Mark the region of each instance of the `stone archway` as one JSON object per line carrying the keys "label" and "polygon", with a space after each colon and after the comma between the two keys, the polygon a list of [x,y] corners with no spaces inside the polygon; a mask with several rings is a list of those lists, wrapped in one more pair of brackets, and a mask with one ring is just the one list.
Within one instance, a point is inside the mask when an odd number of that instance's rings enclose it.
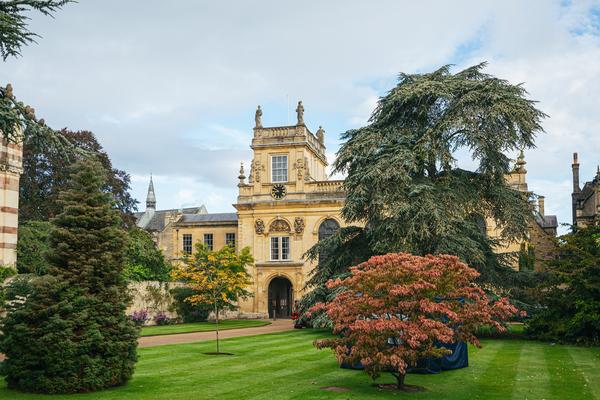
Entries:
{"label": "stone archway", "polygon": [[268,310],[269,318],[290,318],[291,316],[293,300],[293,287],[291,281],[285,277],[275,277],[270,282],[268,288]]}

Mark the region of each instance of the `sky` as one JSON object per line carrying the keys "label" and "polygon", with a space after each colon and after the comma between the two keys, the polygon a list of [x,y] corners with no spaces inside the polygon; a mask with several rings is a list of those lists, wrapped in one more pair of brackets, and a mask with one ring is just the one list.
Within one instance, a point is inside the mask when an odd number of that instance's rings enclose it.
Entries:
{"label": "sky", "polygon": [[487,60],[487,72],[514,83],[522,83],[540,109],[550,116],[543,123],[545,132],[536,139],[537,148],[526,151],[529,189],[546,197],[546,214],[557,214],[560,223],[570,223],[571,164],[573,151],[579,153],[582,183],[593,178],[600,159],[600,1],[367,1],[306,1],[78,0],[50,18],[31,14],[30,29],[41,35],[36,44],[24,48],[21,57],[0,64],[0,83],[12,82],[16,97],[36,108],[36,113],[55,129],[92,130],[111,157],[115,167],[127,171],[132,177],[132,192],[144,210],[149,177],[153,176],[159,210],[205,204],[209,212],[232,212],[236,197],[240,161],[248,165],[252,155],[249,147],[257,104],[263,108],[263,126],[278,126],[294,122],[296,101],[303,100],[307,125],[314,133],[321,124],[325,130],[328,158],[331,163],[340,144],[340,133],[365,125],[379,98],[396,84],[398,73],[425,73],[451,63],[455,71]]}

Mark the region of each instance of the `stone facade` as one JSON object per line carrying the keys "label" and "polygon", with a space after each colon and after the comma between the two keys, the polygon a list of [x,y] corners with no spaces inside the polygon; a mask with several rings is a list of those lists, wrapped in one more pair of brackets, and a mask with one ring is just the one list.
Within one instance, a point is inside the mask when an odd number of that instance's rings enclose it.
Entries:
{"label": "stone facade", "polygon": [[[558,224],[556,215],[545,215],[545,198],[538,195],[533,217],[530,221],[526,246],[533,246],[535,257],[535,270],[543,270],[546,262],[553,258],[557,248],[555,240]],[[514,189],[524,193],[528,198],[532,193],[528,190],[527,179],[527,172],[525,159],[522,151],[517,160],[513,172],[506,177],[507,183]],[[508,253],[517,254],[522,251],[523,245],[523,241],[513,241],[515,242],[502,243],[496,249],[497,254]],[[489,218],[486,221],[487,235],[491,237],[499,237],[500,233],[496,226],[493,219]],[[513,268],[518,269],[518,258],[514,257]]]}
{"label": "stone facade", "polygon": [[591,225],[600,224],[600,167],[598,167],[596,175],[592,181],[585,182],[581,189],[579,182],[579,165],[577,153],[574,153],[572,166],[573,180],[572,205],[572,222],[573,226],[582,228]]}
{"label": "stone facade", "polygon": [[[281,317],[290,316],[294,302],[303,295],[307,279],[315,265],[303,258],[303,254],[321,239],[346,224],[339,215],[345,199],[341,180],[329,180],[326,171],[327,162],[325,154],[324,130],[320,127],[314,135],[304,123],[302,103],[297,105],[297,125],[287,126],[263,127],[263,110],[257,108],[251,146],[253,155],[248,177],[242,165],[238,177],[238,195],[234,213],[209,214],[203,206],[194,209],[155,211],[156,198],[152,181],[149,188],[146,213],[138,214],[138,226],[153,232],[159,246],[170,261],[176,262],[186,253],[192,251],[193,244],[199,241],[211,245],[216,250],[228,244],[238,249],[250,247],[255,262],[248,270],[252,280],[251,291],[255,296],[240,304],[241,316],[260,316]],[[531,224],[529,241],[545,254],[536,257],[536,268],[541,269],[541,260],[545,259],[556,232],[556,217],[544,215],[542,198]],[[516,189],[529,194],[526,179],[525,161],[521,153],[514,171],[507,178],[508,183]],[[520,252],[521,242],[501,244],[497,252]],[[488,218],[486,225],[488,235],[497,237],[499,233],[492,220]]]}
{"label": "stone facade", "polygon": [[2,140],[0,143],[0,265],[14,265],[16,262],[16,251],[18,223],[19,184],[20,176],[22,172],[22,143],[12,143]]}

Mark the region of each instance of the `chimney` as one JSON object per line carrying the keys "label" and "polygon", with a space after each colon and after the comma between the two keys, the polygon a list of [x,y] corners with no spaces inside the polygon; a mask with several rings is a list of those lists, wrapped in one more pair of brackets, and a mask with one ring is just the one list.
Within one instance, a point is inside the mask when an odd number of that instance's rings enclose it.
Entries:
{"label": "chimney", "polygon": [[580,192],[579,179],[579,171],[578,154],[575,152],[573,155],[572,171],[573,175],[573,192],[576,193]]}
{"label": "chimney", "polygon": [[539,196],[538,199],[538,210],[539,214],[543,217],[545,214],[545,197],[543,196]]}

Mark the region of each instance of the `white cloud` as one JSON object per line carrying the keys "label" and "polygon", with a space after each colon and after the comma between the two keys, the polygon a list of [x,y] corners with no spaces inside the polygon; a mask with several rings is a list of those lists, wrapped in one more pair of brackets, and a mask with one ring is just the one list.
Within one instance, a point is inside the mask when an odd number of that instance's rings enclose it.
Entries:
{"label": "white cloud", "polygon": [[[556,210],[561,221],[570,221],[569,186],[571,152],[580,151],[583,181],[592,179],[600,148],[600,118],[595,100],[600,92],[600,47],[597,18],[590,11],[600,5],[599,1],[524,1],[484,2],[478,1],[366,2],[362,1],[246,2],[168,2],[151,0],[140,2],[104,1],[70,4],[53,19],[34,16],[31,28],[43,36],[38,43],[23,50],[24,57],[2,64],[0,82],[12,82],[18,97],[32,105],[52,126],[94,130],[116,165],[138,177],[154,172],[159,207],[176,208],[187,202],[205,202],[210,211],[228,211],[235,200],[239,161],[251,159],[249,147],[256,104],[263,105],[265,124],[286,124],[286,99],[303,99],[310,128],[324,125],[329,156],[337,152],[339,132],[365,124],[378,98],[393,85],[397,72],[425,72],[451,62],[462,66],[489,60],[489,72],[516,83],[521,81],[542,110],[551,116],[544,124],[547,134],[540,136],[537,149],[527,153],[530,186],[546,196],[547,210]],[[144,203],[147,180],[133,179],[134,195]]]}

